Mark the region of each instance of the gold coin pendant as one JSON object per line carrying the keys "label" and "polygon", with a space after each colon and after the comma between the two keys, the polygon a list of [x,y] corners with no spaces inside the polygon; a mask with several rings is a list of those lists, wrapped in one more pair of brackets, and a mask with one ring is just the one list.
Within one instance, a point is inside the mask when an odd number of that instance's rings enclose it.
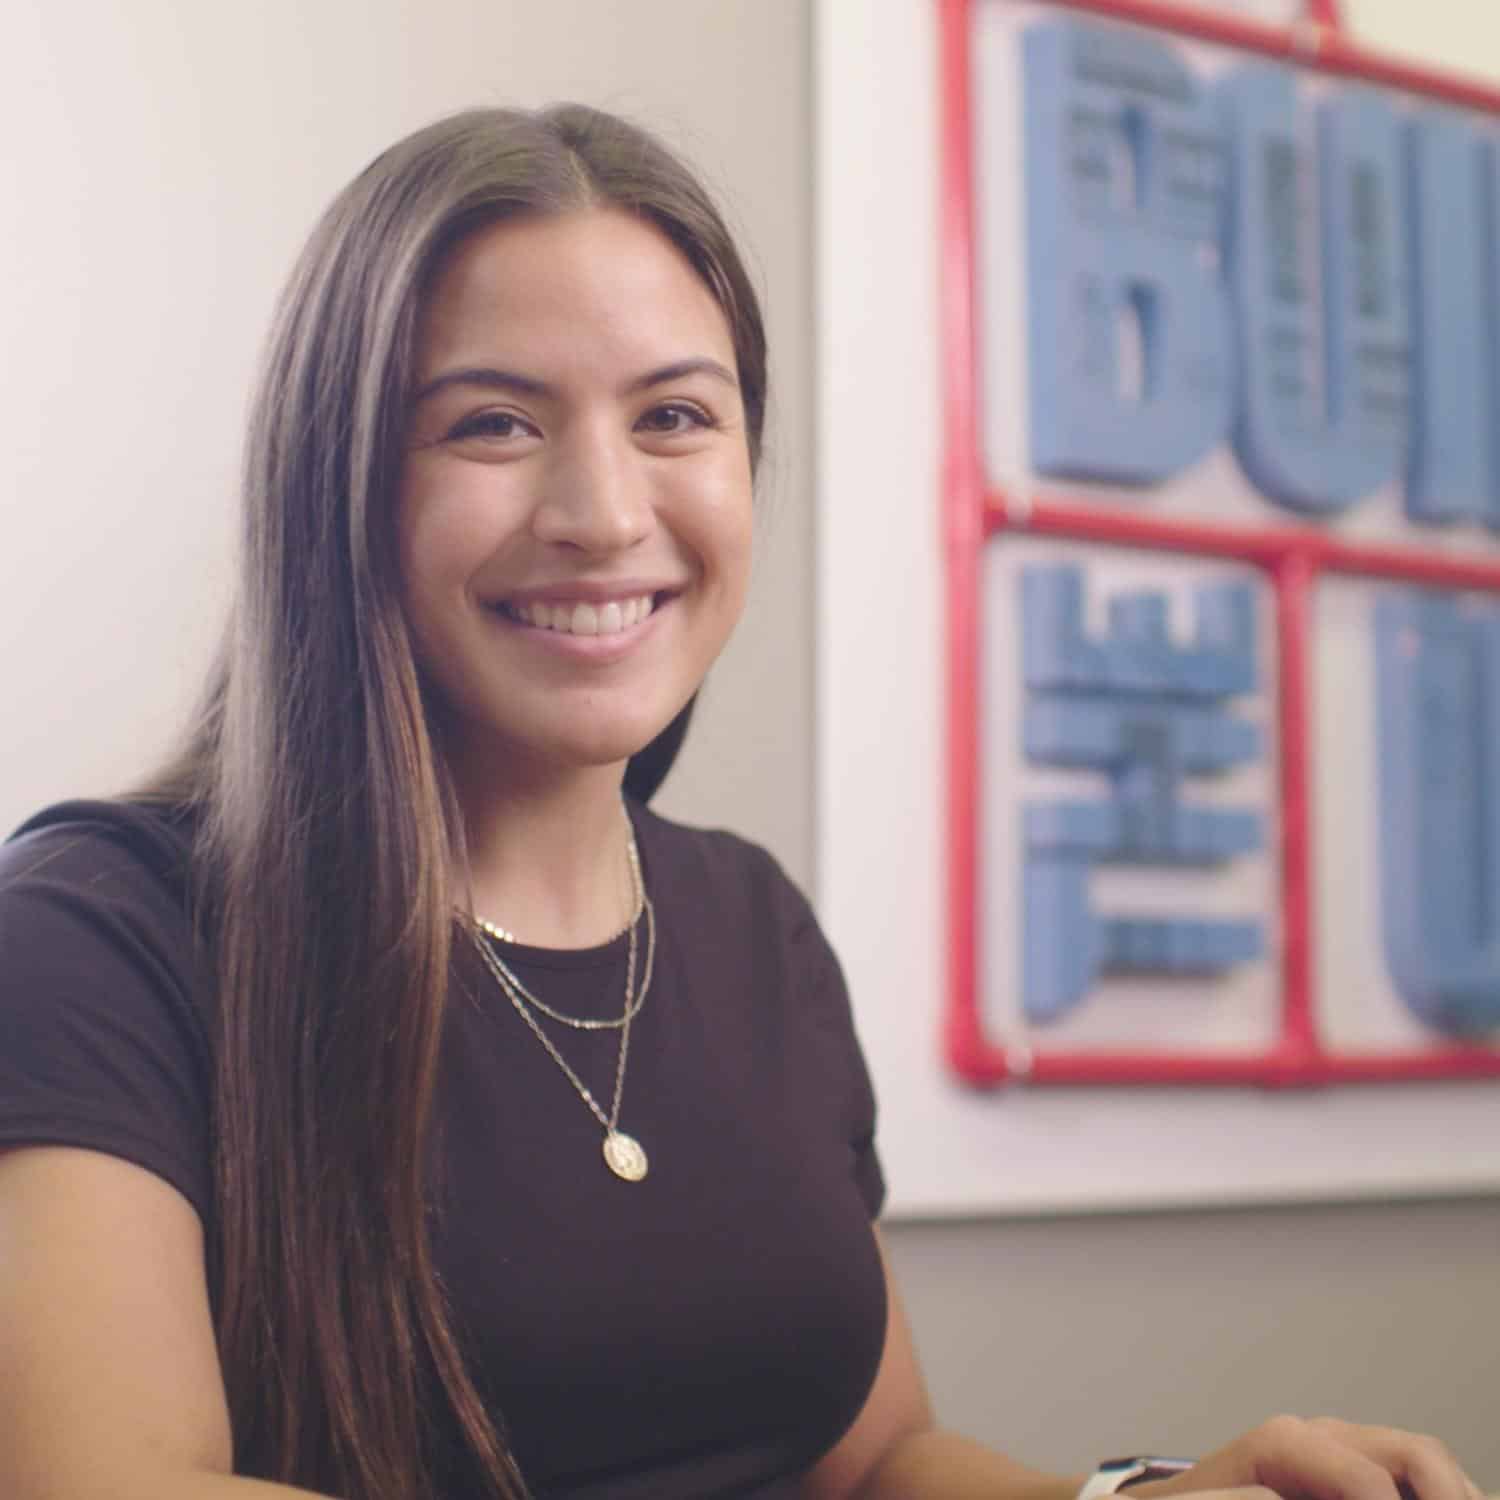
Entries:
{"label": "gold coin pendant", "polygon": [[604,1158],[611,1171],[625,1181],[638,1182],[647,1175],[648,1163],[646,1154],[641,1146],[634,1138],[619,1130],[610,1130],[606,1136],[603,1145]]}

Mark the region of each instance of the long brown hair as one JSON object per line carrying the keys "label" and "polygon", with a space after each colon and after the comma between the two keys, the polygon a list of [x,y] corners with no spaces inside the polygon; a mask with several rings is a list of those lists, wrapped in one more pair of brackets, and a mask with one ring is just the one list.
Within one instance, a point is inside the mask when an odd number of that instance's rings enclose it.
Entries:
{"label": "long brown hair", "polygon": [[[445,257],[464,236],[499,219],[605,205],[641,215],[679,248],[722,305],[735,347],[753,465],[758,460],[766,400],[765,342],[756,298],[727,228],[696,178],[649,133],[598,111],[567,104],[535,113],[472,110],[432,125],[381,154],[332,204],[305,249],[281,302],[253,411],[246,456],[240,576],[227,640],[185,748],[145,793],[196,815],[196,869],[207,974],[217,996],[216,1201],[208,1254],[219,1345],[234,1431],[236,1470],[361,1500],[420,1500],[456,1483],[467,1493],[519,1497],[526,1487],[466,1368],[433,1267],[427,1233],[429,1124],[447,994],[456,896],[452,873],[463,839],[399,604],[393,513],[421,298]],[[647,796],[668,771],[692,705],[631,763],[626,786]]]}

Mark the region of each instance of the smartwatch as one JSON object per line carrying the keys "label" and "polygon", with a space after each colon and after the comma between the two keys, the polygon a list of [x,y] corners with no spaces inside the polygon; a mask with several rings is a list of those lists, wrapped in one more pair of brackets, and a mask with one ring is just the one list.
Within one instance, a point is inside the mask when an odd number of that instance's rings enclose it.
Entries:
{"label": "smartwatch", "polygon": [[1135,1456],[1102,1461],[1077,1493],[1075,1500],[1098,1500],[1104,1496],[1112,1495],[1132,1485],[1173,1477],[1193,1467],[1197,1460],[1154,1456]]}

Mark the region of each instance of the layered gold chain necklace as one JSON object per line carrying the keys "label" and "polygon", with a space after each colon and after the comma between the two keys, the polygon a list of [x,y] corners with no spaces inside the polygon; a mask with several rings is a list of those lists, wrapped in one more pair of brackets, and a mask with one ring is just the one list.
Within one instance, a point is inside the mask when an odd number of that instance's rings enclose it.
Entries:
{"label": "layered gold chain necklace", "polygon": [[[599,1019],[573,1017],[546,1004],[526,988],[486,937],[513,942],[513,935],[484,919],[476,919],[473,937],[485,964],[507,998],[605,1131],[602,1153],[609,1170],[626,1182],[638,1182],[648,1174],[648,1158],[639,1141],[619,1128],[619,1124],[632,1023],[644,1004],[654,969],[656,930],[654,907],[646,894],[634,832],[627,813],[627,855],[631,878],[633,914],[627,926],[628,942],[624,1004],[619,1017]],[[620,1035],[612,1101],[607,1114],[543,1028],[539,1015],[576,1030],[619,1029]],[[638,932],[643,916],[646,928],[645,953],[637,989]]]}

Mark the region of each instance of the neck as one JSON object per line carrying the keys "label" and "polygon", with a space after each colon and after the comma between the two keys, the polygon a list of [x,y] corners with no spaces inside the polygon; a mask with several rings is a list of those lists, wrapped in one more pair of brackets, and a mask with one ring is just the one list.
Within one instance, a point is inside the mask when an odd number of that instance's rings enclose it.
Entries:
{"label": "neck", "polygon": [[633,913],[627,823],[621,804],[622,767],[611,766],[552,774],[531,781],[507,776],[503,789],[459,780],[468,852],[467,882],[474,915],[501,926],[521,942],[543,947],[578,948],[600,944],[619,932]]}

